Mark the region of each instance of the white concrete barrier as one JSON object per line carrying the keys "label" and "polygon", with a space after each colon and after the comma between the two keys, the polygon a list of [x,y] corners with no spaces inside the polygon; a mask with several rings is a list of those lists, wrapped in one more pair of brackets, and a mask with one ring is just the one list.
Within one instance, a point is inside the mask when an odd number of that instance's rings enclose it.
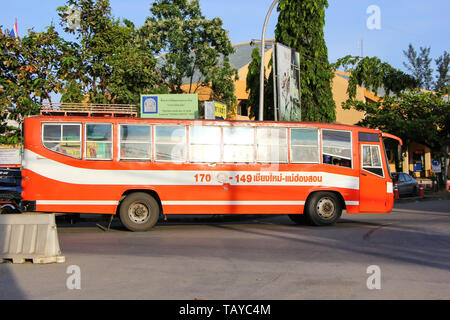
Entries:
{"label": "white concrete barrier", "polygon": [[61,255],[57,230],[54,214],[2,214],[0,217],[0,261],[11,261],[14,263],[23,263],[28,260],[34,263],[61,263],[65,262],[65,257]]}

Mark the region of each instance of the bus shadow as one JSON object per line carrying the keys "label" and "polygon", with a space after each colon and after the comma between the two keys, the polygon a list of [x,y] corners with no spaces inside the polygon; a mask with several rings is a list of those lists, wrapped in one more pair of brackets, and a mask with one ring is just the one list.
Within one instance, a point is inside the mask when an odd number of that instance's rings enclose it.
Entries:
{"label": "bus shadow", "polygon": [[[304,225],[286,224],[282,234],[277,229],[276,232],[268,232],[268,229],[260,230],[256,228],[244,228],[231,225],[215,224],[210,226],[224,230],[255,235],[269,239],[275,239],[298,243],[308,246],[314,246],[328,249],[334,251],[344,251],[361,255],[367,255],[377,258],[434,268],[447,271],[450,269],[450,252],[447,245],[450,241],[450,235],[438,234],[440,235],[433,235],[426,232],[420,231],[416,228],[412,228],[393,225],[388,223],[379,223],[355,221],[351,220],[340,220],[335,226],[323,227],[316,227]],[[331,228],[338,229],[343,227],[350,228],[370,227],[363,229],[359,238],[347,237],[343,239],[339,239],[329,230],[324,230]],[[383,230],[382,240],[375,243],[371,243],[373,238],[379,239],[376,235],[377,230]],[[305,235],[299,238],[299,231],[305,232]],[[410,238],[412,246],[405,245],[408,241]],[[427,240],[419,241],[423,238]]]}
{"label": "bus shadow", "polygon": [[[450,267],[450,252],[447,247],[450,242],[450,235],[439,233],[434,234],[420,227],[402,225],[396,221],[383,220],[382,222],[375,222],[342,218],[333,226],[319,227],[304,225],[296,225],[285,215],[248,215],[244,216],[230,215],[212,215],[210,216],[189,216],[169,217],[167,221],[161,219],[153,230],[149,232],[149,237],[165,238],[163,233],[175,227],[182,231],[187,231],[193,227],[206,231],[211,228],[224,230],[250,236],[248,240],[258,239],[258,243],[270,246],[273,240],[287,241],[286,250],[296,250],[301,247],[303,252],[317,249],[321,252],[334,254],[340,252],[372,257],[383,261],[387,260],[433,268],[448,271]],[[109,221],[104,218],[94,219],[90,218],[71,224],[67,222],[58,224],[58,227],[67,228],[91,228],[96,226],[106,231]],[[110,231],[129,233],[131,238],[141,235],[127,231],[121,224],[119,218],[115,217],[111,224]],[[212,235],[208,234],[210,242],[194,243],[207,251],[215,250]],[[178,249],[189,246],[188,242],[184,243],[178,243]],[[298,251],[294,251],[291,259],[298,259]],[[142,254],[148,254],[148,248],[144,247]],[[171,253],[158,252],[163,255]]]}

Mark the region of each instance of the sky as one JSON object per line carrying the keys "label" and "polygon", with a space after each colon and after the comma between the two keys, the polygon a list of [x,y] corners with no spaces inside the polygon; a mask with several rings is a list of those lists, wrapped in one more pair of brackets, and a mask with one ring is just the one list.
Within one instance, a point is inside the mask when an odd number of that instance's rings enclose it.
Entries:
{"label": "sky", "polygon": [[[418,50],[419,47],[431,47],[431,58],[436,59],[445,51],[450,52],[450,1],[444,0],[328,0],[329,6],[326,10],[326,22],[324,31],[330,62],[334,62],[339,58],[349,54],[354,55],[375,56],[397,68],[406,71],[403,65],[405,59],[403,52],[410,43]],[[228,31],[232,43],[236,44],[261,38],[264,21],[273,0],[200,0],[201,12],[208,18],[218,17],[222,19],[224,27]],[[19,37],[24,36],[30,27],[39,32],[52,23],[59,27],[59,18],[55,9],[65,4],[66,0],[0,0],[1,5],[0,16],[0,26],[11,30],[17,18]],[[125,18],[134,22],[137,27],[143,24],[149,13],[151,0],[110,0],[113,15],[118,18]],[[267,24],[266,39],[273,38],[278,16],[276,9],[274,9]]]}

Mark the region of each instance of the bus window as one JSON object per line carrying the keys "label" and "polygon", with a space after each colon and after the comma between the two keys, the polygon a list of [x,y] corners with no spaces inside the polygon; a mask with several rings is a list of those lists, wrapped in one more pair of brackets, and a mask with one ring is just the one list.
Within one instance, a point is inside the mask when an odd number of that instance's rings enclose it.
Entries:
{"label": "bus window", "polygon": [[190,142],[190,162],[221,162],[221,127],[205,126],[191,126],[189,130]]}
{"label": "bus window", "polygon": [[362,142],[379,142],[380,140],[379,135],[375,133],[359,132],[358,135],[359,141]]}
{"label": "bus window", "polygon": [[155,126],[155,157],[156,161],[175,162],[182,162],[186,161],[186,126],[181,126],[174,125],[172,126]]}
{"label": "bus window", "polygon": [[381,159],[380,148],[379,146],[375,145],[362,145],[362,167],[363,169],[379,176],[384,177]]}
{"label": "bus window", "polygon": [[250,127],[223,127],[224,153],[224,162],[254,162],[254,129]]}
{"label": "bus window", "polygon": [[81,157],[81,124],[54,124],[44,123],[43,126],[43,130],[42,141],[44,146],[49,149],[56,152],[72,157],[80,159]]}
{"label": "bus window", "polygon": [[126,124],[128,125],[120,124],[120,159],[149,160],[151,159],[151,139],[152,134],[150,125],[136,125]]}
{"label": "bus window", "polygon": [[351,159],[352,161],[352,149],[351,132],[346,131],[328,130],[323,129],[322,132],[322,143],[323,163],[351,168],[352,166]]}
{"label": "bus window", "polygon": [[287,162],[288,155],[287,136],[287,128],[270,128],[260,127],[256,129],[257,158],[257,162],[262,162],[283,163]]}
{"label": "bus window", "polygon": [[102,124],[86,123],[86,141],[85,139],[86,147],[86,153],[85,158],[91,160],[112,160],[112,124]]}
{"label": "bus window", "polygon": [[301,128],[292,128],[290,132],[291,161],[293,163],[319,163],[319,152],[318,129],[313,128],[311,129]]}

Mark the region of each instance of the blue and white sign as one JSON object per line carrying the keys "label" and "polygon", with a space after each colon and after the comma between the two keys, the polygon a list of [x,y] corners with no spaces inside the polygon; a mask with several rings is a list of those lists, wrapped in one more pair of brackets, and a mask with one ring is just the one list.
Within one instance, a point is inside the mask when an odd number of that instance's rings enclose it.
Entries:
{"label": "blue and white sign", "polygon": [[142,99],[142,105],[143,103],[142,109],[143,107],[142,112],[144,114],[157,114],[158,112],[158,96],[143,96]]}
{"label": "blue and white sign", "polygon": [[432,162],[432,171],[435,173],[441,173],[441,162],[437,160],[433,159]]}

